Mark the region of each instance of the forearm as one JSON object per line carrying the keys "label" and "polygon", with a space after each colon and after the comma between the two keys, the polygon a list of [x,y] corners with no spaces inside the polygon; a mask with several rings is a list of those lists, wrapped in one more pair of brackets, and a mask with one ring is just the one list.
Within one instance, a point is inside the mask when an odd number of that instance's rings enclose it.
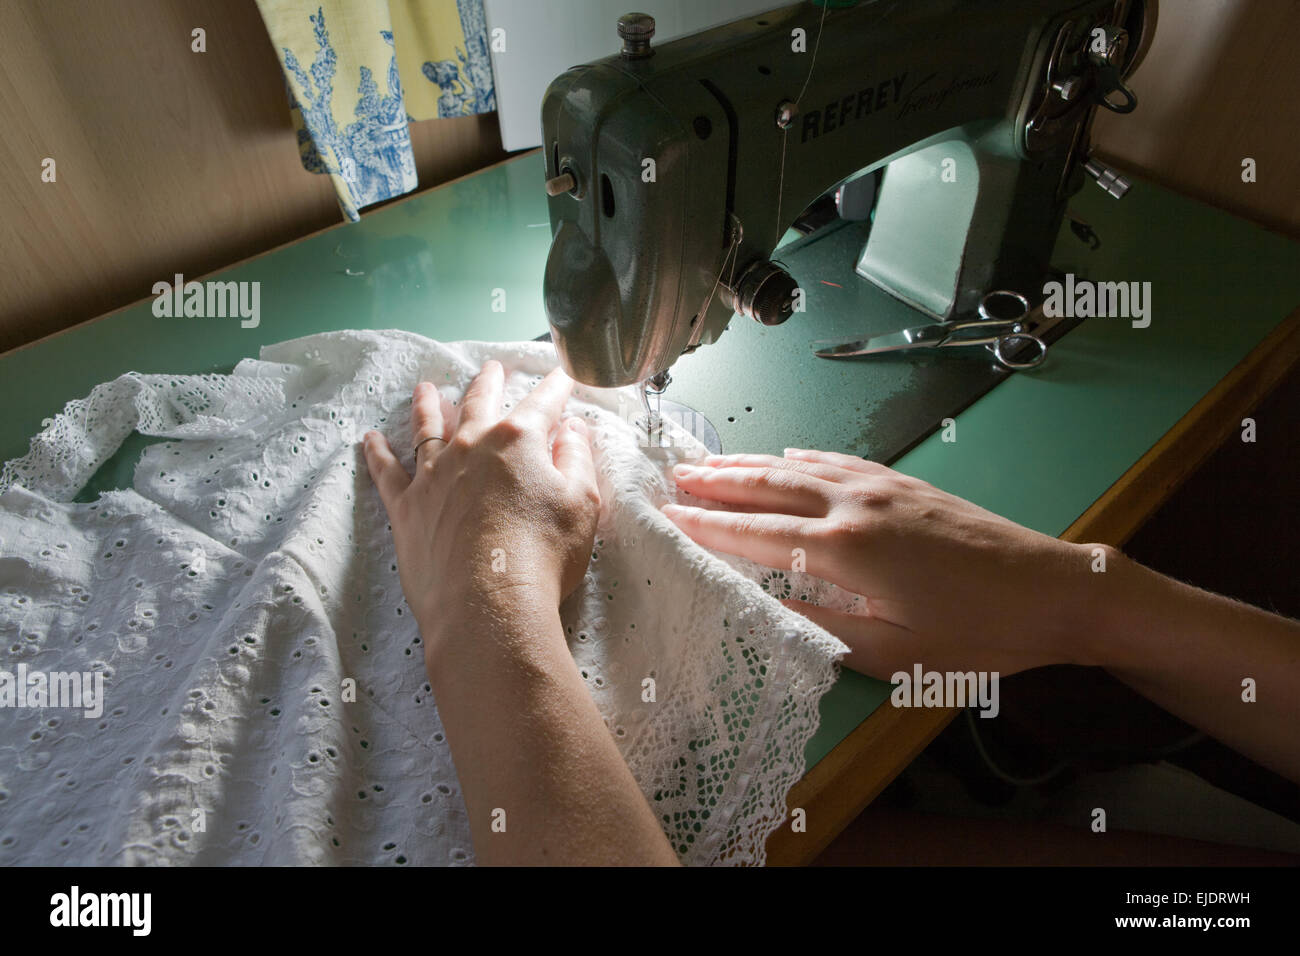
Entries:
{"label": "forearm", "polygon": [[485,864],[674,864],[678,860],[614,743],[565,645],[559,616],[553,605],[526,592],[509,592],[470,605],[422,631],[430,636],[439,628],[428,662],[434,695],[451,748],[468,811],[478,861]]}
{"label": "forearm", "polygon": [[1176,582],[1115,553],[1108,556],[1106,573],[1096,575],[1087,600],[1091,603],[1089,634],[1081,635],[1080,663],[1099,664],[1151,700],[1229,746],[1295,781],[1300,779],[1300,623]]}

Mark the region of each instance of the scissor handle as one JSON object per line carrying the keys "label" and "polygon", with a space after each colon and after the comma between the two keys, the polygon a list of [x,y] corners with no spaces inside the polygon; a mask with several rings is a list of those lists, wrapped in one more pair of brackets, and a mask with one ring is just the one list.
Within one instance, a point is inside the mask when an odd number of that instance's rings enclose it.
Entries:
{"label": "scissor handle", "polygon": [[1031,310],[1028,300],[1023,294],[1012,290],[993,290],[983,296],[976,310],[982,320],[1000,322],[1016,322],[1028,315]]}
{"label": "scissor handle", "polygon": [[[998,337],[988,346],[1002,366],[1014,370],[1034,368],[1042,364],[1046,359],[1048,347],[1044,341],[1035,335],[1023,332],[1017,332]],[[1031,359],[1017,361],[1011,357],[1027,342],[1032,343],[1036,351]]]}
{"label": "scissor handle", "polygon": [[[1009,369],[1025,369],[1037,367],[1046,359],[1048,345],[1039,338],[1024,330],[1020,322],[1030,311],[1029,300],[1022,294],[1012,290],[993,290],[981,298],[977,311],[982,321],[1000,326],[1013,323],[1008,333],[999,335],[988,345],[1000,364]],[[1028,360],[1016,361],[1011,356],[1022,348],[1027,341],[1035,345],[1035,355]]]}

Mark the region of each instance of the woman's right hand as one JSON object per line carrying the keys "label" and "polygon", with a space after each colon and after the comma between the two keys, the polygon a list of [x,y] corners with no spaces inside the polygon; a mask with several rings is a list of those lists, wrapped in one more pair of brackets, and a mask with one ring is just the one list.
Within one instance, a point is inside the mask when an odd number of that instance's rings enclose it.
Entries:
{"label": "woman's right hand", "polygon": [[[1076,640],[1094,579],[1092,545],[1074,545],[1028,529],[927,484],[861,458],[826,452],[788,449],[784,458],[764,455],[711,456],[698,465],[675,468],[677,485],[694,496],[732,505],[736,512],[668,505],[663,512],[698,543],[776,568],[791,569],[801,548],[806,571],[866,598],[867,617],[794,601],[784,602],[850,645],[849,667],[882,679],[918,663],[940,670],[985,670],[1008,674],[1053,663],[1089,663]],[[1123,561],[1119,552],[1106,548],[1106,561]]]}

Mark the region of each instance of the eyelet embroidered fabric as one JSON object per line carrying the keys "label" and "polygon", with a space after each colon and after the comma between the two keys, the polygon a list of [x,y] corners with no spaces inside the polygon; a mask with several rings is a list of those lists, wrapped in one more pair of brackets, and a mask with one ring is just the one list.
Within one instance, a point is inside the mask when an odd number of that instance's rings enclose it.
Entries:
{"label": "eyelet embroidered fabric", "polygon": [[[474,860],[465,807],[424,668],[419,632],[401,593],[390,528],[360,452],[360,438],[371,427],[385,431],[397,452],[410,460],[410,395],[417,380],[432,380],[455,400],[488,357],[507,367],[506,406],[513,406],[557,361],[549,344],[439,343],[403,331],[327,333],[270,346],[226,376],[125,375],[70,403],[0,476],[0,668],[14,677],[0,707],[0,862],[8,864],[470,864]],[[692,864],[762,864],[767,836],[787,821],[785,796],[804,770],[804,747],[818,725],[818,701],[834,681],[844,644],[778,602],[789,595],[853,610],[861,599],[798,572],[773,570],[703,550],[658,511],[676,493],[667,468],[705,453],[691,437],[669,425],[673,450],[648,454],[620,411],[633,406],[634,392],[577,388],[567,412],[585,416],[593,436],[603,498],[598,534],[585,582],[561,610],[570,650],[614,739],[682,861]],[[103,713],[89,718],[79,709],[15,705],[17,665],[32,672],[97,673],[104,677]],[[131,431],[172,439],[146,448],[132,487],[83,505],[72,499]]]}

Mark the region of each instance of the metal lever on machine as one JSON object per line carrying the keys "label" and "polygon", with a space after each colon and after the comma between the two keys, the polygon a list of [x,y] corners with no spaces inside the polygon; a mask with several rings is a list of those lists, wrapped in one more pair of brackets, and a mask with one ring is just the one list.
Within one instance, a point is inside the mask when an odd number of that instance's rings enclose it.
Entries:
{"label": "metal lever on machine", "polygon": [[1084,163],[1084,170],[1095,179],[1098,185],[1114,198],[1121,199],[1131,187],[1131,183],[1123,176],[1115,170],[1097,161],[1090,156]]}
{"label": "metal lever on machine", "polygon": [[[1095,64],[1097,84],[1093,92],[1094,102],[1113,112],[1123,114],[1132,112],[1137,106],[1137,97],[1123,82],[1122,72],[1128,51],[1129,39],[1127,31],[1113,24],[1095,28],[1094,33],[1102,34],[1089,42],[1089,59]],[[1121,93],[1125,100],[1118,104],[1111,101],[1108,96],[1116,92]]]}

